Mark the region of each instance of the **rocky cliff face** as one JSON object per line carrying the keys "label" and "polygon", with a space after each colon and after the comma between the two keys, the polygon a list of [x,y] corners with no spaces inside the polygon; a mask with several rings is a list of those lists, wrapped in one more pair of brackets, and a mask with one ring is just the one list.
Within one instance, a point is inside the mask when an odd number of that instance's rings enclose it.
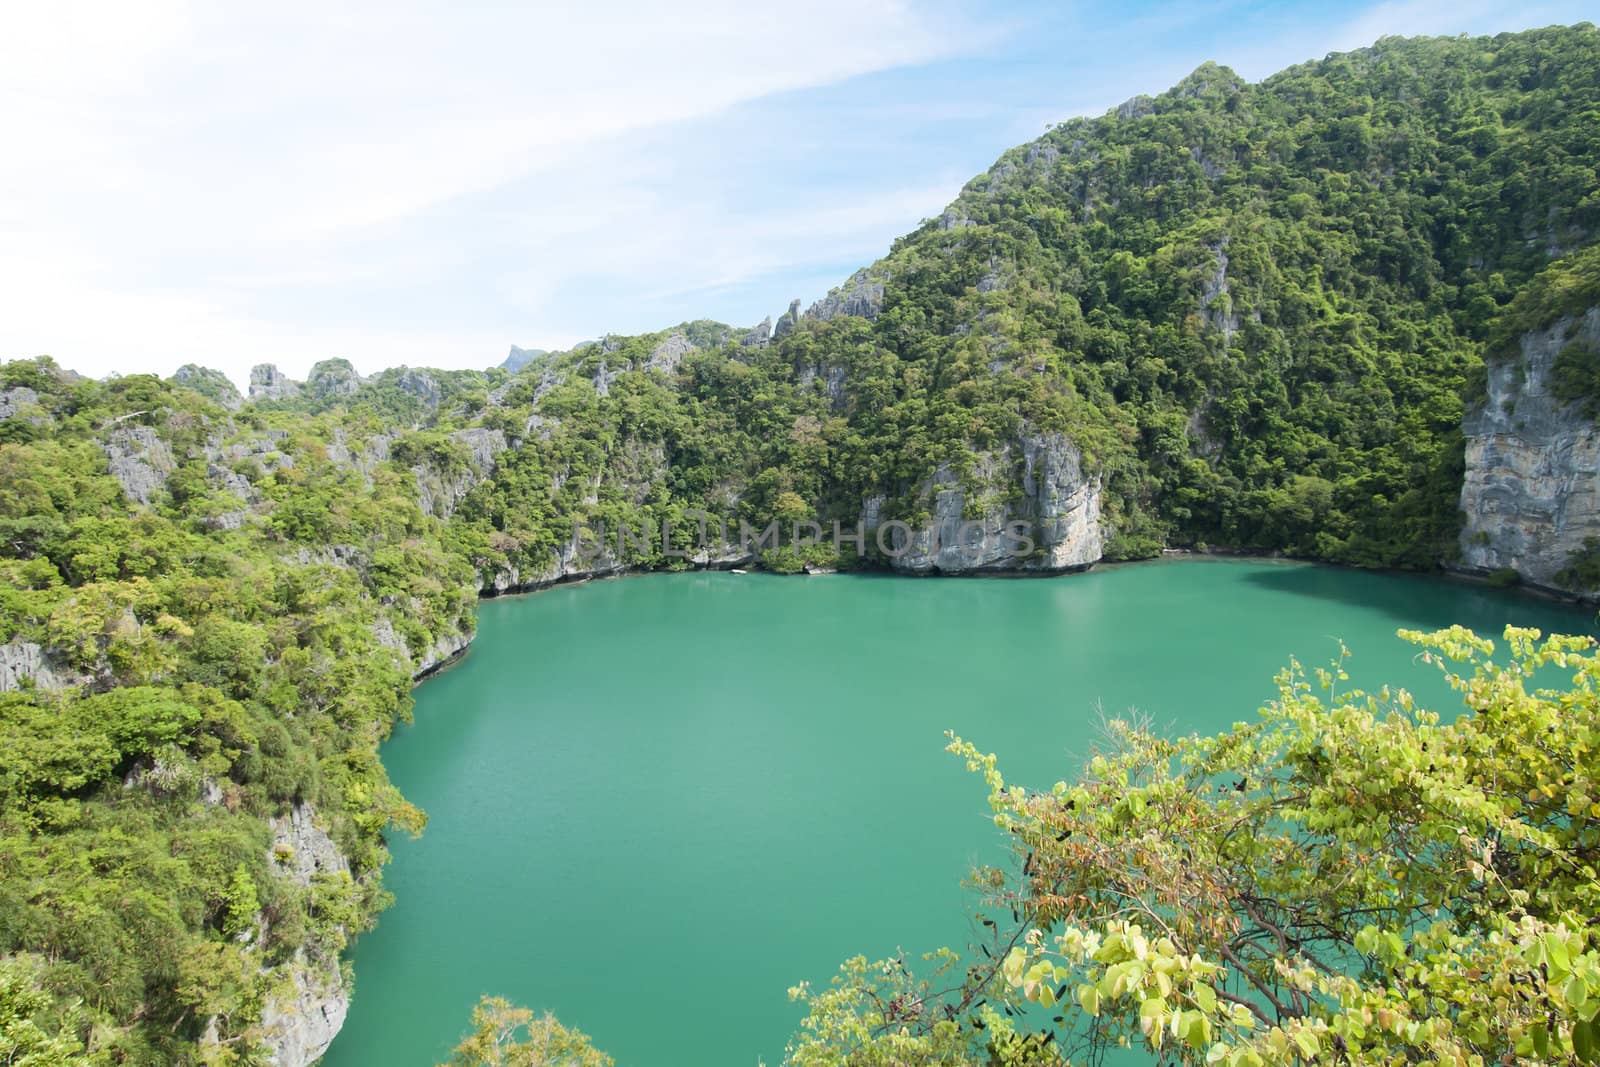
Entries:
{"label": "rocky cliff face", "polygon": [[167,477],[178,467],[173,454],[154,429],[144,426],[124,426],[113,430],[101,445],[107,457],[109,470],[121,485],[130,503],[149,504],[154,495],[164,488]]}
{"label": "rocky cliff face", "polygon": [[1487,400],[1465,415],[1466,469],[1460,504],[1466,518],[1461,537],[1461,569],[1479,574],[1511,569],[1529,584],[1565,592],[1596,593],[1571,588],[1559,577],[1573,554],[1584,549],[1586,539],[1600,537],[1600,435],[1594,421],[1554,395],[1552,369],[1557,356],[1567,344],[1577,343],[1600,347],[1600,307],[1580,317],[1564,317],[1548,328],[1523,335],[1516,357],[1489,365]]}
{"label": "rocky cliff face", "polygon": [[179,367],[172,379],[175,383],[191,389],[214,401],[230,411],[237,411],[242,407],[243,400],[234,384],[222,372],[191,363]]}
{"label": "rocky cliff face", "polygon": [[442,472],[430,466],[420,465],[412,468],[418,483],[418,499],[423,512],[446,520],[472,488],[493,474],[497,456],[509,446],[503,431],[474,427],[452,433],[451,439],[462,446],[467,459],[464,467],[458,470]]}
{"label": "rocky cliff face", "polygon": [[318,362],[311,368],[306,385],[311,394],[320,399],[355,395],[365,381],[346,359],[330,359]]}
{"label": "rocky cliff face", "polygon": [[273,364],[258,364],[251,369],[248,398],[254,401],[270,401],[287,399],[298,395],[301,389],[301,384],[290,379]]}
{"label": "rocky cliff face", "polygon": [[842,316],[855,315],[871,320],[876,319],[882,308],[885,290],[885,278],[881,273],[875,276],[870,268],[861,268],[842,284],[829,292],[826,296],[812,304],[806,313],[806,317],[823,321]]}
{"label": "rocky cliff face", "polygon": [[[919,489],[932,517],[909,532],[890,527],[882,540],[898,553],[889,561],[896,570],[910,573],[1057,572],[1086,568],[1101,559],[1103,538],[1100,522],[1100,480],[1083,474],[1081,453],[1065,435],[1028,430],[1014,443],[994,453],[978,453],[971,476],[962,480],[945,464]],[[863,528],[878,526],[882,497],[868,500],[862,519]]]}
{"label": "rocky cliff face", "polygon": [[31,690],[56,691],[84,684],[88,678],[70,669],[41,645],[18,638],[14,638],[0,647],[0,692]]}
{"label": "rocky cliff face", "polygon": [[538,357],[546,354],[546,350],[540,349],[524,349],[512,344],[507,358],[498,365],[514,374]]}
{"label": "rocky cliff face", "polygon": [[[273,1067],[307,1067],[319,1060],[345,1022],[351,996],[336,953],[302,948],[284,968],[273,994],[264,1003],[261,1020],[262,1046]],[[309,887],[316,876],[350,877],[349,863],[325,830],[318,824],[314,807],[302,802],[284,816],[272,819],[274,863],[280,876],[303,888]]]}

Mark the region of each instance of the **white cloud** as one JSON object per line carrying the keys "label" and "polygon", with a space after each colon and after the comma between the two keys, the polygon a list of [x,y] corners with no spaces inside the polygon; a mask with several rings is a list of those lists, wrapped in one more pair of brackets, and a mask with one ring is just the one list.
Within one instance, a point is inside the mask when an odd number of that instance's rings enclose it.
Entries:
{"label": "white cloud", "polygon": [[[0,283],[9,310],[0,321],[0,357],[47,352],[89,373],[161,368],[194,358],[241,376],[251,360],[273,357],[298,370],[324,355],[345,354],[363,362],[486,362],[502,344],[462,357],[468,339],[505,332],[508,322],[462,323],[434,307],[437,328],[367,326],[335,311],[341,301],[357,306],[383,288],[416,289],[478,271],[470,256],[491,239],[479,217],[457,234],[428,232],[429,220],[517,182],[553,189],[581,187],[586,153],[608,141],[720,113],[758,97],[815,86],[948,53],[962,38],[960,24],[937,10],[894,0],[825,0],[804,7],[715,0],[661,5],[642,0],[475,8],[418,3],[228,5],[67,3],[16,6],[0,36],[0,223]],[[545,237],[521,254],[565,256],[557,235],[585,235],[630,202],[659,212],[647,187],[619,180],[614,201],[529,202],[523,210]],[[478,289],[505,284],[486,274]]]}
{"label": "white cloud", "polygon": [[[795,295],[807,301],[947,202],[998,151],[1073,113],[1097,113],[1137,92],[1157,92],[1209,57],[1256,79],[1288,64],[1394,33],[1482,31],[1573,20],[1575,3],[1526,4],[1511,14],[1485,0],[1403,0],[1309,17],[1237,0],[1168,3],[1142,15],[1084,5],[1054,10],[1046,32],[968,0],[705,0],[455,5],[408,0],[330,5],[298,0],[256,6],[180,0],[11,4],[0,26],[0,360],[46,352],[84,373],[169,371],[187,360],[218,367],[242,381],[252,363],[270,360],[299,376],[317,359],[344,355],[365,373],[400,363],[482,367],[513,343],[561,346],[605,330],[638,331],[705,314],[751,323]],[[926,71],[906,69],[960,56],[969,61]]]}

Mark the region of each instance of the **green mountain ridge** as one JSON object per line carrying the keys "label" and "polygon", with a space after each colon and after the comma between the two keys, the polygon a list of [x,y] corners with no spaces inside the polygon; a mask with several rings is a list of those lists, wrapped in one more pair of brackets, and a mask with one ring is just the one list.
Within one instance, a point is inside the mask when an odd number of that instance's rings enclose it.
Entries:
{"label": "green mountain ridge", "polygon": [[[1580,549],[1599,518],[1578,484],[1508,485],[1548,441],[1584,457],[1600,387],[1587,324],[1600,292],[1600,32],[1588,24],[1487,38],[1399,39],[1292,68],[1254,85],[1210,63],[1166,93],[1058,126],[971,181],[951,206],[809,308],[750,331],[703,321],[529,357],[516,372],[391,369],[363,379],[344,360],[319,363],[304,384],[258,367],[247,398],[204,367],[91,382],[40,358],[0,367],[0,1039],[51,1063],[245,1063],[261,1049],[281,1063],[310,1063],[332,1037],[350,991],[339,953],[383,908],[384,834],[419,828],[424,818],[388,783],[376,748],[409,710],[408,686],[470,642],[476,596],[631,568],[688,566],[660,544],[578,558],[573,528],[676,530],[674,546],[694,556],[697,512],[753,524],[977,523],[975,549],[902,538],[903,555],[783,544],[757,557],[772,569],[867,565],[922,572],[1059,571],[1186,546],[1225,545],[1355,565],[1523,572],[1533,583],[1593,594],[1600,551]],[[1547,359],[1557,399],[1538,410],[1539,443],[1516,424]],[[997,544],[1010,521],[1030,531],[1035,551],[1012,557]],[[1479,432],[1464,427],[1498,395],[1514,413]],[[1543,546],[1539,570],[1495,523]],[[1464,485],[1486,502],[1463,528]],[[698,561],[730,566],[738,551]]]}

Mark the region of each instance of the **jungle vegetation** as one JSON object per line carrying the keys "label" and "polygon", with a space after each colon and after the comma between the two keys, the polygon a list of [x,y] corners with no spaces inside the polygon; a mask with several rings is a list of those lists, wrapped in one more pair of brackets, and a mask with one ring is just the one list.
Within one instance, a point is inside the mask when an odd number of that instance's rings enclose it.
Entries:
{"label": "jungle vegetation", "polygon": [[[1456,552],[1464,409],[1478,400],[1486,360],[1511,358],[1518,335],[1587,313],[1600,286],[1600,31],[1588,25],[1482,38],[1390,39],[1250,83],[1210,63],[1164,94],[1060,125],[1005,157],[812,315],[783,317],[772,337],[703,321],[530,357],[516,372],[389,370],[364,381],[343,360],[320,363],[307,381],[243,401],[224,376],[198,368],[90,382],[42,357],[0,366],[0,1062],[37,1064],[260,1063],[264,1011],[301,973],[326,973],[382,909],[386,834],[420,831],[426,818],[388,783],[377,748],[410,709],[410,684],[470,640],[476,596],[557,575],[573,522],[693,529],[696,509],[760,524],[777,514],[856,523],[868,496],[883,497],[883,518],[924,517],[929,476],[945,465],[986,505],[1015,495],[1020,470],[985,482],[978,464],[1030,431],[1068,434],[1101,487],[1111,559],[1206,542],[1362,566],[1433,568]],[[989,889],[1018,910],[997,968],[934,977],[852,962],[834,990],[802,992],[813,1013],[790,1053],[794,1063],[1046,1062],[1071,1041],[1142,1041],[1230,1067],[1299,1057],[1470,1063],[1496,1049],[1527,1059],[1587,1058],[1594,1014],[1593,654],[1511,634],[1511,661],[1462,683],[1472,716],[1445,725],[1390,694],[1319,697],[1292,678],[1275,710],[1224,739],[1162,739],[1129,725],[1086,779],[1045,795],[1013,790],[975,749],[956,747],[990,776],[997,816],[1033,857]],[[568,1039],[510,1006],[487,1004],[474,1027],[495,1048]],[[1558,368],[1562,396],[1592,409],[1600,390],[1594,354],[1576,345]],[[1526,665],[1540,659],[1574,679],[1568,689],[1525,693]],[[1475,637],[1426,638],[1432,656],[1489,655]],[[654,545],[622,563],[679,567]],[[1046,1047],[1038,1013],[1070,1019]]]}

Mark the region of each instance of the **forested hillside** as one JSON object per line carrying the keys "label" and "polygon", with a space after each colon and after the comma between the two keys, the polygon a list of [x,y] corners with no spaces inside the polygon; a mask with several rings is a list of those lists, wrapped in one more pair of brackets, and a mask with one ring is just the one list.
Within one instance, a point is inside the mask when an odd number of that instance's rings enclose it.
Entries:
{"label": "forested hillside", "polygon": [[[817,304],[750,331],[697,320],[649,336],[609,337],[564,353],[514,352],[511,366],[476,373],[394,369],[364,380],[342,359],[320,362],[303,384],[257,367],[248,400],[212,370],[87,381],[43,358],[0,367],[0,1061],[147,1063],[307,1063],[336,1031],[350,987],[337,955],[381,910],[384,834],[419,829],[424,818],[387,783],[376,748],[409,709],[408,685],[471,640],[474,596],[635,566],[685,566],[654,545],[584,561],[571,552],[572,525],[674,527],[690,549],[696,510],[752,523],[966,520],[1027,523],[1038,535],[1035,555],[964,562],[928,549],[897,560],[783,545],[761,559],[770,567],[892,565],[914,570],[1067,569],[1206,543],[1368,566],[1437,567],[1461,553],[1464,427],[1531,331],[1562,331],[1554,363],[1563,433],[1589,433],[1600,396],[1600,362],[1577,324],[1600,302],[1600,32],[1588,25],[1482,39],[1400,39],[1293,68],[1254,86],[1209,64],[1163,95],[1062,125],[1007,154],[949,207]],[[1567,588],[1593,592],[1600,570],[1581,552],[1567,562]]]}

